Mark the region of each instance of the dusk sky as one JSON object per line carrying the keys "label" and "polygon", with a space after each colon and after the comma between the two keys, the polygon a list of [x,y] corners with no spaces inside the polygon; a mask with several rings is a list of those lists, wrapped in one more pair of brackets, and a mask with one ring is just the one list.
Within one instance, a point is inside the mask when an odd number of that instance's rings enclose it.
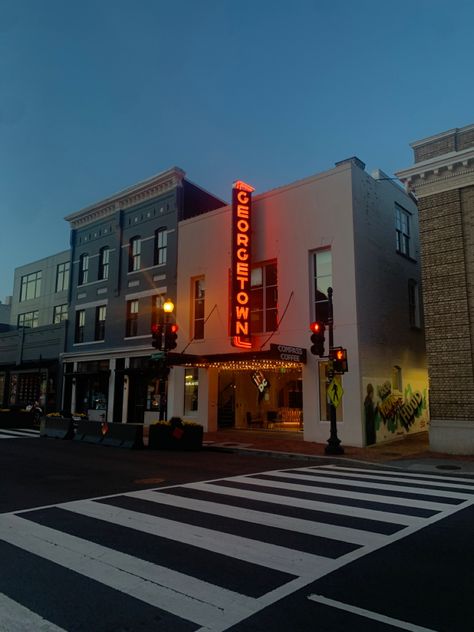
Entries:
{"label": "dusk sky", "polygon": [[413,164],[410,142],[456,127],[474,124],[473,102],[474,14],[473,0],[402,0],[396,3],[382,0],[232,0],[0,0],[0,300],[12,292],[14,268],[69,248],[69,226],[63,217],[174,165],[183,168],[189,179],[228,201],[233,180],[244,179],[261,192],[333,167],[335,162],[356,155],[366,163],[368,173],[379,167],[389,174]]}

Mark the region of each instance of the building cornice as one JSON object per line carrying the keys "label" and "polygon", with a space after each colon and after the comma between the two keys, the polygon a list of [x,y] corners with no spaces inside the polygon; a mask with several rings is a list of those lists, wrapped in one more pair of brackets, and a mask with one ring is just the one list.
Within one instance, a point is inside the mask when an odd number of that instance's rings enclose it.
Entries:
{"label": "building cornice", "polygon": [[411,148],[416,149],[423,146],[423,145],[430,144],[436,141],[442,140],[445,138],[450,137],[456,134],[463,133],[467,132],[474,129],[474,123],[469,125],[461,128],[454,128],[438,134],[415,141],[409,144]]}
{"label": "building cornice", "polygon": [[474,148],[469,148],[465,150],[452,152],[417,163],[412,167],[400,171],[395,174],[418,198],[474,184]]}
{"label": "building cornice", "polygon": [[72,229],[80,228],[98,220],[106,218],[112,215],[119,210],[127,209],[137,204],[156,197],[173,189],[180,186],[185,176],[185,172],[176,166],[170,169],[132,186],[81,210],[66,216],[64,219],[69,222]]}

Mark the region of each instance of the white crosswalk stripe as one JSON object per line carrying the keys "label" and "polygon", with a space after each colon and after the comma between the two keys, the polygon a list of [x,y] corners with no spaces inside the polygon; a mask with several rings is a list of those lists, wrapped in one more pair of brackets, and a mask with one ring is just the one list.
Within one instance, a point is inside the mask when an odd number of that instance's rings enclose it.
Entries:
{"label": "white crosswalk stripe", "polygon": [[[403,538],[472,504],[474,500],[474,480],[452,476],[413,474],[385,469],[352,468],[335,466],[316,466],[273,471],[168,487],[136,491],[109,497],[81,500],[0,515],[0,539],[33,555],[60,566],[65,573],[74,572],[114,590],[199,626],[202,631],[224,631],[255,613],[321,577],[380,548]],[[190,548],[205,553],[208,567],[221,575],[210,581],[207,568],[189,567],[182,561]],[[155,545],[139,554],[131,554],[122,543],[128,539],[140,540],[151,537]],[[233,575],[242,574],[242,589],[230,584],[225,560],[233,561]],[[179,561],[170,561],[168,547],[182,547],[188,551]],[[114,536],[104,540],[100,534],[114,528]],[[88,529],[86,538],[79,529],[81,520]],[[253,586],[256,581],[267,583],[265,588]]]}
{"label": "white crosswalk stripe", "polygon": [[40,438],[40,431],[36,429],[18,429],[10,428],[6,429],[2,428],[0,431],[0,440],[5,439],[33,438]]}

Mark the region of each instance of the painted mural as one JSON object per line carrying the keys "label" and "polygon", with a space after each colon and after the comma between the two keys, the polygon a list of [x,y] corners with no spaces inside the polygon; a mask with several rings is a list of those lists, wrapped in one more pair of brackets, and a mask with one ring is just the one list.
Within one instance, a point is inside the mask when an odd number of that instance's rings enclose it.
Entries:
{"label": "painted mural", "polygon": [[364,378],[364,414],[367,446],[392,439],[399,435],[427,430],[428,424],[428,398],[426,385],[408,383],[403,392],[392,388],[390,380],[386,380],[378,378]]}

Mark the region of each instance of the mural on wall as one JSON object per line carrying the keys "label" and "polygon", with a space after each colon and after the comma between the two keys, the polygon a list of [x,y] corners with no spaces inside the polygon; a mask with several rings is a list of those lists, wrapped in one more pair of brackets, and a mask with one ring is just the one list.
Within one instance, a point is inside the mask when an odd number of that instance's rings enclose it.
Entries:
{"label": "mural on wall", "polygon": [[403,435],[408,433],[419,432],[427,428],[428,416],[427,387],[423,385],[408,383],[403,392],[392,388],[390,380],[385,380],[378,378],[364,378],[365,395],[364,404],[364,413],[367,445],[385,441],[398,435]]}

